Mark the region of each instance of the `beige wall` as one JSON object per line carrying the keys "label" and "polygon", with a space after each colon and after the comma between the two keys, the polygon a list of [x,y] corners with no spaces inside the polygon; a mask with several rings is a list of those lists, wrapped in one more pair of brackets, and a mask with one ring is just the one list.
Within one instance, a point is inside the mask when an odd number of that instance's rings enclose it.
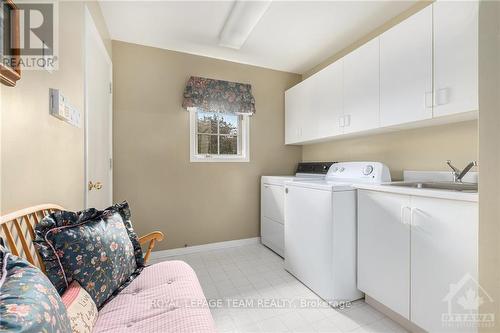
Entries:
{"label": "beige wall", "polygon": [[340,161],[361,161],[366,160],[381,161],[389,166],[393,180],[401,180],[403,170],[450,170],[445,162],[448,158],[456,165],[463,168],[469,161],[477,159],[477,147],[478,143],[477,132],[477,120],[448,125],[407,130],[384,134],[366,136],[303,146],[303,161],[329,160]]}
{"label": "beige wall", "polygon": [[389,29],[412,15],[422,9],[431,4],[433,1],[421,0],[402,13],[393,18],[388,21],[365,36],[355,41],[351,44],[339,52],[333,54],[329,57],[303,74],[302,77],[304,79],[310,76],[351,52]]}
{"label": "beige wall", "polygon": [[[301,147],[284,147],[284,91],[301,79],[298,75],[154,48],[113,41],[114,91],[114,201],[128,200],[131,205],[135,227],[140,234],[155,230],[166,232],[167,240],[159,244],[159,249],[171,248],[259,236],[259,180],[261,175],[278,174],[291,174],[301,157]],[[250,163],[189,163],[189,114],[181,108],[183,90],[190,75],[195,75],[225,80],[251,83],[256,101],[257,114],[250,119]]]}
{"label": "beige wall", "polygon": [[[1,86],[0,102],[1,118],[0,126],[1,138],[1,194],[0,211],[3,213],[42,203],[55,203],[73,210],[83,209],[84,191],[84,130],[65,123],[49,115],[49,88],[59,88],[75,106],[80,110],[83,118],[84,98],[83,37],[84,25],[84,2],[60,2],[59,11],[59,70],[50,73],[45,71],[23,71],[21,79],[15,88]],[[99,14],[100,10],[99,7],[93,9],[93,15]]]}
{"label": "beige wall", "polygon": [[[404,169],[421,170],[447,170],[444,161],[450,159],[460,167],[472,160],[476,160],[478,155],[477,142],[477,120],[450,125],[408,130],[386,134],[369,135],[354,139],[346,139],[317,144],[303,146],[303,160],[307,161],[318,160],[334,160],[338,161],[361,160],[370,160],[381,161],[389,166],[393,179],[400,180]],[[375,30],[324,61],[301,76],[304,79],[339,59],[370,40],[381,34],[418,11],[432,3],[431,1],[420,1],[408,10],[389,21]]]}
{"label": "beige wall", "polygon": [[37,204],[50,202],[63,205],[71,209],[81,209],[83,202],[83,160],[83,130],[69,125],[49,115],[48,111],[49,99],[49,88],[59,88],[79,110],[83,111],[83,68],[82,47],[83,25],[83,3],[65,3],[60,3],[59,50],[59,70],[52,73],[41,71],[24,71],[20,80],[15,88],[2,87],[1,105],[2,117],[2,150],[1,154],[2,172],[2,211],[6,212]]}
{"label": "beige wall", "polygon": [[480,180],[479,187],[480,191],[479,212],[479,272],[480,284],[493,299],[493,303],[483,296],[484,303],[481,309],[481,313],[495,313],[496,323],[494,327],[482,329],[482,332],[499,332],[500,328],[500,212],[499,208],[500,200],[500,95],[500,2],[492,1],[481,1],[479,14],[480,19],[479,32],[480,37],[479,48],[479,101],[480,105],[479,128],[479,150]]}

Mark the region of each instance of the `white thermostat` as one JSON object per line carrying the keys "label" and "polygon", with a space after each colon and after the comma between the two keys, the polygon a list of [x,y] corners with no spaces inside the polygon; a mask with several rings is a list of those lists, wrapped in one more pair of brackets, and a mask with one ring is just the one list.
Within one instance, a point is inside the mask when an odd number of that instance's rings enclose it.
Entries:
{"label": "white thermostat", "polygon": [[80,111],[75,107],[74,107],[60,91],[59,89],[52,89],[52,87],[49,91],[50,98],[49,99],[49,111],[51,115],[72,125],[77,127],[81,127]]}

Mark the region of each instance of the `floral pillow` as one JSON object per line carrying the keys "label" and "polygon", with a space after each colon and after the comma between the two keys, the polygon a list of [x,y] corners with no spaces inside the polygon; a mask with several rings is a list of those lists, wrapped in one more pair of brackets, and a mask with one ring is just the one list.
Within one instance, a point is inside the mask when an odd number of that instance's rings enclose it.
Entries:
{"label": "floral pillow", "polygon": [[36,237],[34,243],[45,264],[47,275],[60,294],[64,292],[72,281],[77,281],[89,294],[99,308],[132,281],[141,271],[144,266],[144,262],[140,245],[131,223],[129,205],[125,202],[110,207],[102,211],[90,209],[78,213],[66,211],[55,212],[44,218],[35,228]]}
{"label": "floral pillow", "polygon": [[59,332],[61,333],[72,332],[71,325],[66,310],[65,306],[56,290],[46,276],[37,268],[33,266],[23,259],[15,256],[10,253],[0,245],[0,332]]}

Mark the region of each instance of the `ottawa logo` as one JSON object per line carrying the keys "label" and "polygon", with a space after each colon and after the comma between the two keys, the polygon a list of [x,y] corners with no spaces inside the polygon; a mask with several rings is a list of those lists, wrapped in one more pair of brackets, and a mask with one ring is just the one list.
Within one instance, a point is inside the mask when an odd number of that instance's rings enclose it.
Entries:
{"label": "ottawa logo", "polygon": [[487,302],[493,303],[493,299],[470,274],[466,273],[457,283],[451,284],[447,295],[443,298],[443,302],[447,302],[448,311],[441,316],[443,327],[455,328],[476,327],[493,327],[495,322],[495,317],[493,313],[480,313],[479,308]]}

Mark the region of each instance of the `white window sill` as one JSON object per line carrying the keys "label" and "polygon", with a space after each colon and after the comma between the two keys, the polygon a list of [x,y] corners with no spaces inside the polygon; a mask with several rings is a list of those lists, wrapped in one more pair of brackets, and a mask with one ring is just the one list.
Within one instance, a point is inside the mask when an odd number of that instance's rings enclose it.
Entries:
{"label": "white window sill", "polygon": [[247,157],[240,157],[242,156],[236,157],[221,157],[213,156],[209,157],[201,156],[191,156],[190,161],[195,163],[200,162],[222,162],[220,163],[229,162],[249,162],[249,158]]}

